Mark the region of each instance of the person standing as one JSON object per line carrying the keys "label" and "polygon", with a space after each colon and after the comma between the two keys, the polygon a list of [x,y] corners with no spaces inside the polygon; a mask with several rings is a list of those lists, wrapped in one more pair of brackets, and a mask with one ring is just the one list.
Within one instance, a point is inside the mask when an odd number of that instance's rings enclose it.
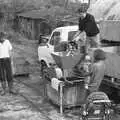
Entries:
{"label": "person standing", "polygon": [[106,54],[103,50],[99,49],[96,49],[94,52],[93,58],[94,60],[93,64],[90,71],[91,71],[90,74],[91,72],[90,78],[90,82],[88,84],[88,89],[90,93],[99,91],[99,90],[101,83],[104,78],[106,68],[105,63],[106,58]]}
{"label": "person standing", "polygon": [[13,89],[12,91],[13,85],[13,77],[12,72],[11,59],[12,53],[11,55],[12,50],[12,46],[9,40],[7,39],[5,39],[6,33],[4,32],[0,32],[0,76],[1,84],[3,91],[2,89],[1,95],[5,95],[6,93],[6,84],[7,82],[8,86],[9,93],[14,93]]}
{"label": "person standing", "polygon": [[78,26],[79,24],[79,29],[77,33],[74,38],[78,36],[78,34],[79,36],[81,32],[85,32],[86,36],[86,43],[85,41],[86,50],[89,51],[87,50],[91,47],[99,47],[100,45],[100,33],[99,35],[100,31],[98,25],[96,23],[95,19],[93,15],[87,12],[88,6],[88,4],[84,3],[83,2],[80,6],[79,10],[78,8],[79,19],[79,23]]}

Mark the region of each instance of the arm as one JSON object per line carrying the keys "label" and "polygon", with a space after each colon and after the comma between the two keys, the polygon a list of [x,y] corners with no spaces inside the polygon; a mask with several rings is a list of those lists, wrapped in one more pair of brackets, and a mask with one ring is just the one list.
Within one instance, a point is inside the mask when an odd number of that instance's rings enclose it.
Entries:
{"label": "arm", "polygon": [[13,54],[12,52],[14,51],[10,50],[9,51],[10,58],[12,58]]}
{"label": "arm", "polygon": [[74,37],[77,37],[81,32],[82,31],[78,30]]}
{"label": "arm", "polygon": [[12,46],[10,42],[8,42],[9,51],[9,55],[11,62],[12,74],[16,73],[15,72],[15,68],[13,60],[13,53]]}
{"label": "arm", "polygon": [[91,72],[90,81],[88,85],[90,87],[98,86],[101,76],[100,72],[97,67],[100,67],[94,64],[93,65],[91,69]]}
{"label": "arm", "polygon": [[91,82],[93,78],[94,74],[94,70],[91,66],[90,72],[89,70],[89,74],[88,72],[85,76],[86,77],[85,82],[85,89],[90,89],[88,88],[94,86]]}
{"label": "arm", "polygon": [[13,50],[12,52],[12,46],[10,42],[8,41],[9,54],[10,58],[13,56],[12,54]]}
{"label": "arm", "polygon": [[8,49],[10,59],[11,58],[12,60],[13,56],[12,45],[9,40],[6,40]]}
{"label": "arm", "polygon": [[82,31],[78,30],[76,34],[74,35],[73,40],[74,41],[79,38],[79,36]]}

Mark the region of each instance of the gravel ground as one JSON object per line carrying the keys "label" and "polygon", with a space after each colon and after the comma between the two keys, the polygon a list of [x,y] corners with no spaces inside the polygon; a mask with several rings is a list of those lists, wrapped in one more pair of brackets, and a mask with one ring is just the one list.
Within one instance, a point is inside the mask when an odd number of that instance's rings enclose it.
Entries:
{"label": "gravel ground", "polygon": [[[4,96],[0,96],[0,120],[78,120],[79,118],[78,113],[77,115],[78,111],[77,109],[69,110],[67,110],[64,115],[65,116],[61,116],[59,113],[59,108],[43,97],[43,87],[41,79],[39,75],[37,74],[33,74],[35,75],[31,75],[28,77],[18,77],[13,80],[15,80],[14,85],[16,90],[17,88],[18,92],[18,95],[11,95],[7,94]],[[120,120],[120,118],[117,114],[112,120]]]}
{"label": "gravel ground", "polygon": [[60,120],[64,118],[65,117],[61,117],[61,116],[58,112],[58,108],[56,108],[46,99],[44,99],[43,94],[43,86],[40,81],[40,77],[35,75],[31,75],[28,77],[19,77],[15,78],[15,82],[14,83],[15,89],[17,89],[18,93],[18,95],[11,95],[7,94],[4,96],[0,96],[0,120]]}

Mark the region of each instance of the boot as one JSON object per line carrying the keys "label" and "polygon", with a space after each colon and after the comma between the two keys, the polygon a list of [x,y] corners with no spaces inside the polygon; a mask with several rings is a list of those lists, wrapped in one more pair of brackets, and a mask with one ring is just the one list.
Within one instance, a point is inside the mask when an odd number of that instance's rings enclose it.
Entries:
{"label": "boot", "polygon": [[6,81],[3,81],[1,82],[2,88],[3,89],[1,93],[2,96],[6,94]]}
{"label": "boot", "polygon": [[16,95],[18,93],[14,90],[13,89],[13,81],[12,81],[8,83],[8,87],[10,95],[11,94]]}

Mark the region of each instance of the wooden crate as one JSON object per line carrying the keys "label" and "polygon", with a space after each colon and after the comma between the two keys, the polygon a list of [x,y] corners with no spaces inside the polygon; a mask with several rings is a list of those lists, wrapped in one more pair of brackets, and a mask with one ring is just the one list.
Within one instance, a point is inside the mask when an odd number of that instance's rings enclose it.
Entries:
{"label": "wooden crate", "polygon": [[16,75],[22,75],[29,74],[29,65],[23,57],[16,57],[18,58],[14,58],[13,61],[13,74]]}
{"label": "wooden crate", "polygon": [[[67,107],[67,108],[75,106],[79,106],[84,103],[85,103],[86,97],[86,92],[87,92],[84,88],[84,81],[74,84],[64,84],[63,88],[62,92],[63,90],[62,104],[64,108]],[[58,90],[58,91],[51,87],[51,82],[49,82],[46,86],[46,90],[47,94],[46,92],[48,98],[55,104],[59,105],[60,107],[60,99],[61,101],[60,96],[60,90]]]}
{"label": "wooden crate", "polygon": [[15,73],[16,75],[21,74],[28,74],[29,72],[29,66],[25,64],[19,64],[15,66]]}

